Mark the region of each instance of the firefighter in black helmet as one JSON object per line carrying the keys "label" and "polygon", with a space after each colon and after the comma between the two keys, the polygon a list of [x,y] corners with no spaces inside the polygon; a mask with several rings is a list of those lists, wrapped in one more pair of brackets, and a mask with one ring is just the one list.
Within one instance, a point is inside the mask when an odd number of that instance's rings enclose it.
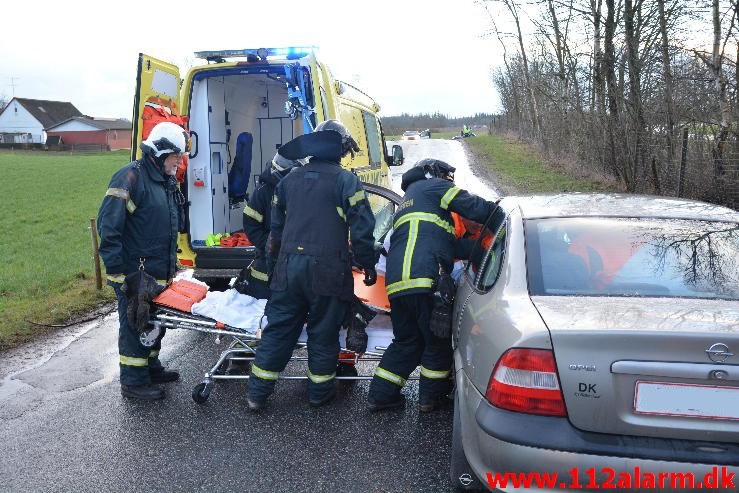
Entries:
{"label": "firefighter in black helmet", "polygon": [[269,277],[267,265],[266,250],[267,241],[271,225],[271,207],[275,188],[279,181],[291,171],[295,163],[276,153],[272,160],[259,177],[259,183],[243,212],[243,225],[244,231],[256,250],[256,257],[249,267],[239,276],[235,288],[240,292],[258,299],[269,299],[270,295],[269,286]]}
{"label": "firefighter in black helmet", "polygon": [[293,160],[311,158],[306,165],[296,168],[278,183],[274,194],[268,254],[274,263],[270,283],[271,297],[266,309],[267,323],[257,350],[248,387],[247,403],[252,412],[261,410],[292,353],[305,323],[308,336],[308,394],[310,406],[316,407],[326,404],[334,397],[334,380],[339,351],[338,333],[353,297],[353,280],[348,242],[350,237],[355,262],[363,268],[366,285],[376,283],[374,236],[375,221],[360,181],[355,175],[341,167],[340,160],[344,155],[360,150],[345,127],[339,121],[329,120],[317,126],[315,132],[297,137],[279,148],[280,155]]}
{"label": "firefighter in black helmet", "polygon": [[370,411],[400,407],[404,402],[401,390],[411,372],[420,364],[419,405],[420,412],[434,411],[443,402],[443,398],[451,389],[452,348],[449,334],[434,330],[432,315],[435,310],[435,298],[431,295],[441,287],[448,291],[442,296],[453,296],[453,282],[440,282],[448,277],[455,258],[465,258],[466,240],[457,240],[451,211],[482,224],[495,208],[495,203],[486,201],[455,186],[453,181],[455,168],[445,162],[434,159],[423,159],[403,175],[401,185],[405,196],[395,215],[386,267],[386,288],[390,303],[394,339],[384,354],[371,383],[368,398]]}

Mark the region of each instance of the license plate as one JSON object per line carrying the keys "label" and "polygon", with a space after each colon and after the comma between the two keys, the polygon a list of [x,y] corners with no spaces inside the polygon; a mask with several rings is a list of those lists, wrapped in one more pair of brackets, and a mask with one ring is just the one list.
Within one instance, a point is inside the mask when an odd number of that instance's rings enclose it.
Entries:
{"label": "license plate", "polygon": [[692,385],[672,383],[636,381],[634,408],[635,413],[720,419],[739,419],[739,387],[735,387],[700,385]]}

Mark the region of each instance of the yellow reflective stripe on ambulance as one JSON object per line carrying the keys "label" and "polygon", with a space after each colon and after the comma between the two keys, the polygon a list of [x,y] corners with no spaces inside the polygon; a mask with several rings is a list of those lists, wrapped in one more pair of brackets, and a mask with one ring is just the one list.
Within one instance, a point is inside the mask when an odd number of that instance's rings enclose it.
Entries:
{"label": "yellow reflective stripe on ambulance", "polygon": [[346,217],[344,212],[342,208],[337,206],[336,208],[337,210],[338,215],[345,221],[346,221]]}
{"label": "yellow reflective stripe on ambulance", "polygon": [[129,366],[142,367],[148,366],[148,358],[139,358],[120,355],[120,364]]}
{"label": "yellow reflective stripe on ambulance", "polygon": [[435,214],[429,213],[414,212],[403,215],[403,216],[394,222],[394,229],[396,229],[400,226],[408,222],[415,221],[421,221],[430,222],[440,227],[449,233],[455,236],[455,228],[447,221]]}
{"label": "yellow reflective stripe on ambulance", "polygon": [[443,379],[448,378],[450,374],[450,370],[443,371],[431,370],[427,368],[422,365],[420,368],[420,372],[421,376],[431,379]]}
{"label": "yellow reflective stripe on ambulance", "polygon": [[268,371],[263,369],[259,367],[252,363],[252,375],[253,375],[266,380],[277,380],[279,376],[279,372]]}
{"label": "yellow reflective stripe on ambulance", "polygon": [[420,288],[431,288],[433,284],[433,279],[429,278],[419,278],[415,279],[403,280],[393,283],[386,286],[386,291],[388,295],[404,290]]}
{"label": "yellow reflective stripe on ambulance", "polygon": [[353,206],[361,200],[365,199],[366,198],[364,190],[360,190],[350,197],[348,199],[350,206]]}
{"label": "yellow reflective stripe on ambulance", "polygon": [[406,379],[396,374],[382,368],[378,367],[375,372],[374,375],[378,377],[382,378],[401,387],[405,386]]}
{"label": "yellow reflective stripe on ambulance", "polygon": [[454,186],[448,190],[444,195],[441,200],[440,205],[442,209],[447,210],[451,202],[454,198],[461,190],[459,187]]}
{"label": "yellow reflective stripe on ambulance", "polygon": [[248,216],[260,223],[262,223],[264,219],[262,214],[247,205],[244,209],[243,213]]}
{"label": "yellow reflective stripe on ambulance", "polygon": [[317,375],[313,374],[310,370],[308,370],[307,375],[310,380],[314,383],[318,384],[327,382],[335,378],[336,374],[335,372],[331,374],[327,375]]}
{"label": "yellow reflective stripe on ambulance", "polygon": [[270,279],[269,278],[268,273],[265,273],[258,270],[252,267],[251,266],[250,270],[252,277],[258,280],[266,282]]}

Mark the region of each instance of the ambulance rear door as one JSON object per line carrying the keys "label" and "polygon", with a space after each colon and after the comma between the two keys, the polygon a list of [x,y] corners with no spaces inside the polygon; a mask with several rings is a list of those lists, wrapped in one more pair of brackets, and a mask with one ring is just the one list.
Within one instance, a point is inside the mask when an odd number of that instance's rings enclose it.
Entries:
{"label": "ambulance rear door", "polygon": [[174,65],[154,58],[140,52],[138,60],[137,76],[132,119],[132,136],[131,159],[135,160],[141,157],[139,145],[142,140],[142,133],[143,123],[141,119],[145,105],[160,105],[178,111],[181,106],[179,95],[181,84],[179,68]]}

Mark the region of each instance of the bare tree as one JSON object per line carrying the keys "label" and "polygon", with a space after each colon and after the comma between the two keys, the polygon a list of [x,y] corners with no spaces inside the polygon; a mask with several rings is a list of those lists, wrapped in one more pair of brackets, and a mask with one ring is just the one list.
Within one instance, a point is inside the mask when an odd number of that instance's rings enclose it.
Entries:
{"label": "bare tree", "polygon": [[662,67],[664,88],[664,96],[666,115],[666,123],[665,133],[668,150],[668,162],[672,163],[675,156],[675,144],[674,140],[675,130],[675,105],[673,95],[674,90],[673,87],[674,83],[673,79],[669,49],[669,40],[667,14],[665,8],[665,0],[657,0],[659,16],[659,27],[661,38]]}
{"label": "bare tree", "polygon": [[532,128],[535,138],[541,138],[541,133],[540,122],[538,106],[533,86],[524,42],[524,38],[521,29],[518,6],[514,0],[501,0],[513,18],[516,28],[517,38],[519,46],[524,78],[529,100],[531,115]]}

